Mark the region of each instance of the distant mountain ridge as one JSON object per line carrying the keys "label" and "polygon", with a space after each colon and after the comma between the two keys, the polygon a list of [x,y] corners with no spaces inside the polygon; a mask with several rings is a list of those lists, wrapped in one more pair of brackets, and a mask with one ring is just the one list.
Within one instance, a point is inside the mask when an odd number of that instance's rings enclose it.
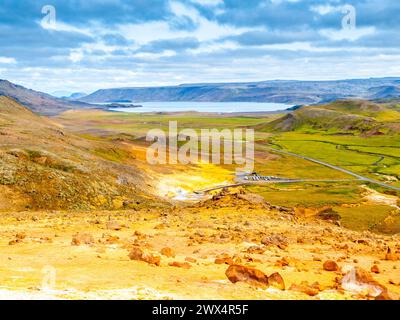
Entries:
{"label": "distant mountain ridge", "polygon": [[313,104],[330,102],[340,99],[367,99],[371,100],[400,97],[400,78],[372,78],[368,79],[359,79],[328,81],[313,81],[279,80],[242,83],[225,83],[185,84],[176,86],[154,87],[142,87],[101,89],[78,100],[89,103],[104,103],[112,101],[121,101],[125,100],[134,102],[165,101],[244,102],[266,102],[296,104]]}
{"label": "distant mountain ridge", "polygon": [[71,101],[59,98],[54,97],[48,94],[32,90],[19,85],[17,85],[6,80],[0,80],[0,96],[10,97],[14,99],[21,104],[27,107],[33,111],[45,115],[55,115],[68,110],[74,109],[89,108],[95,107],[85,102],[77,101]]}

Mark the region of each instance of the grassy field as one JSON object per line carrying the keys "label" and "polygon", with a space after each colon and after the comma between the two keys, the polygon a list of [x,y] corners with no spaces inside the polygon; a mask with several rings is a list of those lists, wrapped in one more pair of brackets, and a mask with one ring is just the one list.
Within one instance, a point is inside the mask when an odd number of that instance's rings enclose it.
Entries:
{"label": "grassy field", "polygon": [[275,205],[293,207],[299,206],[306,207],[320,207],[328,205],[332,206],[344,204],[352,204],[361,202],[360,188],[359,183],[347,182],[349,183],[302,183],[286,185],[288,184],[279,184],[268,186],[249,186],[248,189],[252,192],[262,195],[271,203]]}
{"label": "grassy field", "polygon": [[[281,149],[285,150],[324,161],[331,164],[336,165],[378,180],[386,181],[389,175],[394,181],[400,179],[400,147],[400,136],[396,135],[388,136],[375,136],[371,137],[351,136],[326,135],[322,134],[310,134],[291,132],[276,135],[271,140],[272,145]],[[393,184],[399,186],[399,181]]]}
{"label": "grassy field", "polygon": [[343,226],[354,230],[361,231],[367,230],[384,233],[396,233],[400,232],[399,217],[391,217],[392,207],[381,205],[362,205],[359,207],[354,208],[348,207],[334,207],[335,211],[339,213],[342,218],[341,221]]}
{"label": "grassy field", "polygon": [[243,127],[251,127],[275,119],[281,115],[250,116],[226,115],[218,116],[193,112],[166,114],[147,114],[125,113],[94,111],[74,111],[65,113],[58,118],[64,123],[71,125],[76,128],[85,128],[96,129],[100,132],[119,133],[125,133],[140,136],[146,135],[149,130],[158,128],[167,130],[170,121],[177,121],[178,129],[189,128],[196,129],[227,128],[231,129]]}

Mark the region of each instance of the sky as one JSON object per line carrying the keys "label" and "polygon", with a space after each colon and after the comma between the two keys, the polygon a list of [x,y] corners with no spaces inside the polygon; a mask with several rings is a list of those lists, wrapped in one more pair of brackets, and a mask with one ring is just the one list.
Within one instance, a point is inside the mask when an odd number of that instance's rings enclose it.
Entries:
{"label": "sky", "polygon": [[21,0],[0,0],[0,77],[33,89],[51,93],[91,92],[103,88],[172,85],[184,83],[255,81],[280,79],[317,80],[400,76],[400,1],[396,0],[245,0]]}

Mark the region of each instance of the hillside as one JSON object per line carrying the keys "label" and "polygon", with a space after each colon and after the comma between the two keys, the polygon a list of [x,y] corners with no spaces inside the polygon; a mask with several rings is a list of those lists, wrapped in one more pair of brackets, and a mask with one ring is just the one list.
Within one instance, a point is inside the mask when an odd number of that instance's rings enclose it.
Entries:
{"label": "hillside", "polygon": [[15,210],[36,209],[91,209],[102,208],[107,209],[134,208],[142,205],[151,206],[153,197],[149,185],[145,183],[146,174],[137,168],[134,156],[117,143],[87,140],[68,133],[59,125],[44,117],[40,117],[10,98],[1,96],[0,101],[0,210],[11,209]]}
{"label": "hillside", "polygon": [[344,80],[334,81],[269,81],[242,83],[186,84],[177,86],[161,87],[142,87],[105,89],[99,90],[79,100],[90,103],[102,103],[118,101],[144,102],[149,101],[216,101],[225,102],[230,101],[253,102],[269,102],[293,104],[311,104],[329,102],[340,99],[349,98],[378,99],[392,98],[398,95],[400,78],[382,78],[380,79]]}
{"label": "hillside", "polygon": [[304,129],[308,129],[325,131],[339,131],[344,133],[349,132],[377,134],[387,133],[396,133],[400,132],[400,113],[398,109],[387,105],[374,103],[361,100],[343,100],[324,105],[300,108],[278,119],[267,124],[260,124],[257,128],[263,131],[292,131]]}
{"label": "hillside", "polygon": [[27,107],[33,111],[45,115],[53,115],[58,114],[64,111],[72,109],[85,108],[93,108],[93,106],[89,104],[77,101],[69,101],[62,99],[53,97],[53,96],[40,92],[28,89],[5,80],[0,80],[0,96],[7,96],[13,98],[21,104]]}

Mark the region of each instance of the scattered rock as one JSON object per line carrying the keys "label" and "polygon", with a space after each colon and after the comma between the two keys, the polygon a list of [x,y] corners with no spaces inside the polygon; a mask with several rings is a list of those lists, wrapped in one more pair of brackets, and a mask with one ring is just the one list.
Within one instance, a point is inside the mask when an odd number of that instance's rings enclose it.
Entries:
{"label": "scattered rock", "polygon": [[133,247],[129,254],[129,258],[132,260],[141,260],[144,254],[143,250],[138,247]]}
{"label": "scattered rock", "polygon": [[279,273],[273,273],[268,277],[268,281],[269,285],[280,290],[285,290],[285,283],[282,277]]}
{"label": "scattered rock", "polygon": [[23,241],[19,239],[15,239],[10,241],[9,241],[8,245],[15,245],[22,242]]}
{"label": "scattered rock", "polygon": [[175,258],[176,255],[174,250],[172,248],[166,247],[161,250],[161,254],[167,257],[174,258]]}
{"label": "scattered rock", "polygon": [[378,274],[380,273],[380,272],[379,268],[376,264],[371,267],[371,272]]}
{"label": "scattered rock", "polygon": [[122,229],[122,227],[119,222],[111,220],[107,222],[106,227],[109,230],[118,231]]}
{"label": "scattered rock", "polygon": [[387,291],[384,291],[376,297],[375,296],[375,300],[394,300]]}
{"label": "scattered rock", "polygon": [[156,225],[154,228],[154,229],[159,230],[165,229],[166,228],[166,224],[164,223],[163,223]]}
{"label": "scattered rock", "polygon": [[148,264],[152,264],[158,266],[160,266],[161,262],[161,258],[159,256],[155,256],[151,254],[145,253],[141,248],[137,247],[133,247],[128,256],[132,260],[142,261],[148,263]]}
{"label": "scattered rock", "polygon": [[17,233],[15,237],[17,238],[15,239],[22,240],[26,238],[26,234],[24,233]]}
{"label": "scattered rock", "polygon": [[267,250],[263,247],[257,246],[249,246],[251,247],[247,248],[246,252],[249,253],[258,254],[262,254]]}
{"label": "scattered rock", "polygon": [[334,261],[330,260],[327,260],[323,265],[323,269],[326,271],[330,271],[330,272],[334,271],[338,271],[339,269],[339,268],[338,264]]}
{"label": "scattered rock", "polygon": [[244,266],[240,265],[232,265],[226,270],[225,274],[232,283],[241,282],[245,282],[257,286],[268,287],[269,282],[268,281],[268,276],[261,271],[257,269]]}
{"label": "scattered rock", "polygon": [[159,256],[155,256],[150,254],[145,254],[142,259],[142,261],[146,262],[153,265],[160,266],[161,262],[161,258]]}
{"label": "scattered rock", "polygon": [[285,257],[282,258],[276,261],[275,266],[282,267],[289,266],[290,264],[289,258]]}
{"label": "scattered rock", "polygon": [[119,242],[120,238],[118,236],[106,235],[105,236],[105,242],[108,244],[117,244]]}
{"label": "scattered rock", "polygon": [[180,262],[174,261],[176,262],[171,262],[167,265],[174,267],[182,268],[186,269],[190,269],[191,267],[191,265],[187,262]]}
{"label": "scattered rock", "polygon": [[341,285],[344,290],[352,292],[370,297],[377,297],[383,293],[387,292],[387,288],[379,283],[366,271],[359,267],[353,267],[344,276],[341,281]]}
{"label": "scattered rock", "polygon": [[230,265],[230,266],[234,264],[234,262],[232,258],[228,255],[227,254],[223,254],[218,256],[217,257],[214,262],[216,264],[225,264]]}
{"label": "scattered rock", "polygon": [[282,235],[278,234],[271,234],[273,235],[266,236],[262,238],[261,243],[267,246],[272,245],[278,246],[280,248],[285,248],[287,247],[289,243],[289,239],[286,237]]}
{"label": "scattered rock", "polygon": [[304,281],[299,284],[292,284],[289,290],[294,291],[301,292],[306,294],[310,296],[315,296],[321,291],[320,287],[318,283],[315,283],[311,285],[306,281]]}
{"label": "scattered rock", "polygon": [[399,256],[395,253],[392,252],[391,248],[389,248],[388,247],[387,252],[385,256],[385,260],[394,261],[395,261],[399,260]]}
{"label": "scattered rock", "polygon": [[90,233],[78,233],[74,235],[71,242],[71,245],[75,246],[86,245],[93,245],[95,241],[93,237]]}

